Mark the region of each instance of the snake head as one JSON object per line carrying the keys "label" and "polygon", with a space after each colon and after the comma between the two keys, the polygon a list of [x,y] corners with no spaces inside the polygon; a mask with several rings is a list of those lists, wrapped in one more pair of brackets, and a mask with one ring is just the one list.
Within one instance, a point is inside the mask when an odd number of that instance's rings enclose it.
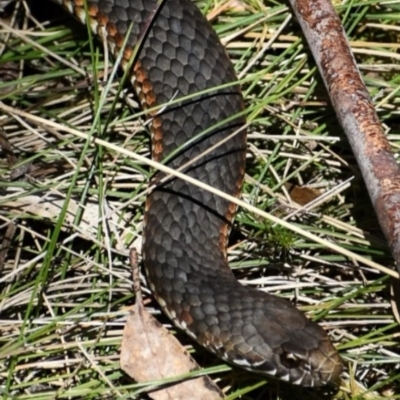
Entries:
{"label": "snake head", "polygon": [[253,349],[256,349],[259,362],[254,363],[250,370],[301,386],[310,387],[318,387],[330,384],[336,384],[342,369],[342,362],[340,356],[323,329],[315,323],[310,321],[304,317],[304,324],[301,329],[296,329],[296,320],[289,330],[282,330],[279,335],[272,339],[269,337],[268,345],[263,344]]}
{"label": "snake head", "polygon": [[[336,384],[342,369],[342,362],[340,356],[327,337],[326,340],[319,341],[318,347],[311,348],[303,343],[286,342],[269,354],[268,360],[262,361],[263,357],[260,357],[258,362],[254,360],[248,364],[239,356],[233,363],[250,371],[269,376],[296,385],[300,385],[306,387],[318,387],[330,384]],[[251,358],[247,354],[247,362]]]}
{"label": "snake head", "polygon": [[226,355],[225,359],[245,369],[298,385],[309,387],[317,387],[336,383],[342,370],[342,361],[337,351],[331,342],[325,330],[316,323],[311,321],[299,310],[286,300],[264,294],[252,294],[258,297],[258,301],[249,303],[249,310],[242,313],[242,318],[244,322],[232,320],[232,334],[225,349]]}
{"label": "snake head", "polygon": [[324,332],[325,339],[318,342],[318,346],[314,348],[307,348],[302,344],[300,345],[292,342],[284,343],[281,348],[281,351],[275,357],[276,364],[278,365],[276,376],[282,379],[287,380],[292,383],[310,387],[317,387],[332,383],[336,383],[342,370],[342,363],[338,353]]}

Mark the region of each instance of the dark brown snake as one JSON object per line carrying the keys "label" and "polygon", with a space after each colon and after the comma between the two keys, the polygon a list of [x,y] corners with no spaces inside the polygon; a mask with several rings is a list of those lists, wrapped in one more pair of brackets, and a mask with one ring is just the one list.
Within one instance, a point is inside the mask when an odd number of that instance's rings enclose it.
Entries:
{"label": "dark brown snake", "polygon": [[[236,206],[217,196],[179,179],[159,182],[165,175],[159,171],[153,181],[157,188],[148,196],[146,204],[143,249],[144,266],[150,287],[161,307],[174,323],[202,345],[230,363],[246,369],[304,386],[321,386],[336,380],[342,369],[340,357],[322,328],[309,320],[288,301],[239,284],[229,268],[226,257],[226,248],[231,224],[236,212]],[[161,162],[168,156],[167,166],[177,169],[191,162],[183,171],[190,176],[234,196],[239,196],[245,171],[246,135],[243,129],[219,146],[212,147],[245,125],[243,100],[233,67],[215,32],[191,0],[87,0],[87,9],[91,26],[94,32],[106,40],[115,55],[123,48],[126,33],[130,33],[124,48],[122,65],[126,68],[135,53],[135,57],[131,72],[132,82],[142,105],[146,109],[164,105],[161,111],[150,111],[153,160]],[[55,0],[85,23],[86,21],[84,0]],[[168,105],[171,100],[182,98],[192,94],[192,99]],[[207,155],[197,157],[207,150]],[[195,95],[208,89],[207,93]]]}

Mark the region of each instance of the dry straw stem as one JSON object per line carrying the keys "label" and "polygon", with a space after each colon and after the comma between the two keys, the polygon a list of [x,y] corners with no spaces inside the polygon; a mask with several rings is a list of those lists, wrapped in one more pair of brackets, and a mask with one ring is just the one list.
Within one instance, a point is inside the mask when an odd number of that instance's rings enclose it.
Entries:
{"label": "dry straw stem", "polygon": [[163,179],[168,179],[168,177],[173,176],[177,177],[223,198],[274,223],[286,228],[347,257],[368,266],[392,276],[397,279],[400,275],[394,271],[345,249],[345,248],[338,246],[296,226],[259,209],[249,204],[244,201],[225,193],[188,176],[180,172],[155,161],[101,139],[91,137],[87,134],[65,126],[55,122],[43,119],[34,115],[27,113],[21,110],[14,109],[4,104],[0,104],[0,109],[5,112],[12,115],[16,115],[27,119],[34,123],[44,127],[54,128],[61,132],[62,131],[69,133],[98,145],[115,151],[163,172],[169,175]]}

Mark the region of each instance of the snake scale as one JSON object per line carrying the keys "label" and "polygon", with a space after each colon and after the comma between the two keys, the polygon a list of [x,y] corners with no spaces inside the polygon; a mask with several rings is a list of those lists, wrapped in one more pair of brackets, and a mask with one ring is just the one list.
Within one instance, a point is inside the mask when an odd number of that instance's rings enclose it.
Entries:
{"label": "snake scale", "polygon": [[[146,200],[143,242],[143,261],[149,285],[160,306],[176,325],[209,350],[230,363],[252,371],[304,386],[321,386],[336,380],[342,369],[340,357],[322,328],[309,320],[288,301],[241,285],[235,278],[227,264],[226,249],[231,224],[236,212],[236,205],[177,178],[162,179],[166,176],[158,171],[152,182],[156,186]],[[93,32],[107,41],[112,52],[116,55],[123,48],[122,66],[126,69],[131,58],[135,56],[129,72],[134,88],[143,107],[151,118],[152,158],[160,163],[168,156],[167,165],[233,196],[239,196],[245,171],[246,143],[245,122],[243,115],[244,103],[233,67],[217,35],[197,7],[189,0],[87,0],[86,5],[84,0],[55,0],[84,23],[89,20]],[[163,106],[162,111],[151,111],[154,107]],[[178,100],[191,95],[190,99]],[[167,103],[177,99],[172,105]]]}

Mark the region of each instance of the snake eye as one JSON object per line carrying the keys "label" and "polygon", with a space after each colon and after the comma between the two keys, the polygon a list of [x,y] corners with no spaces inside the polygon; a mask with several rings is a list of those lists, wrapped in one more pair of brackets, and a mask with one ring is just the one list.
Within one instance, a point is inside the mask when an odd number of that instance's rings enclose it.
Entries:
{"label": "snake eye", "polygon": [[284,352],[280,357],[281,362],[285,367],[289,369],[298,368],[301,364],[302,360],[297,357],[292,353],[286,352]]}

